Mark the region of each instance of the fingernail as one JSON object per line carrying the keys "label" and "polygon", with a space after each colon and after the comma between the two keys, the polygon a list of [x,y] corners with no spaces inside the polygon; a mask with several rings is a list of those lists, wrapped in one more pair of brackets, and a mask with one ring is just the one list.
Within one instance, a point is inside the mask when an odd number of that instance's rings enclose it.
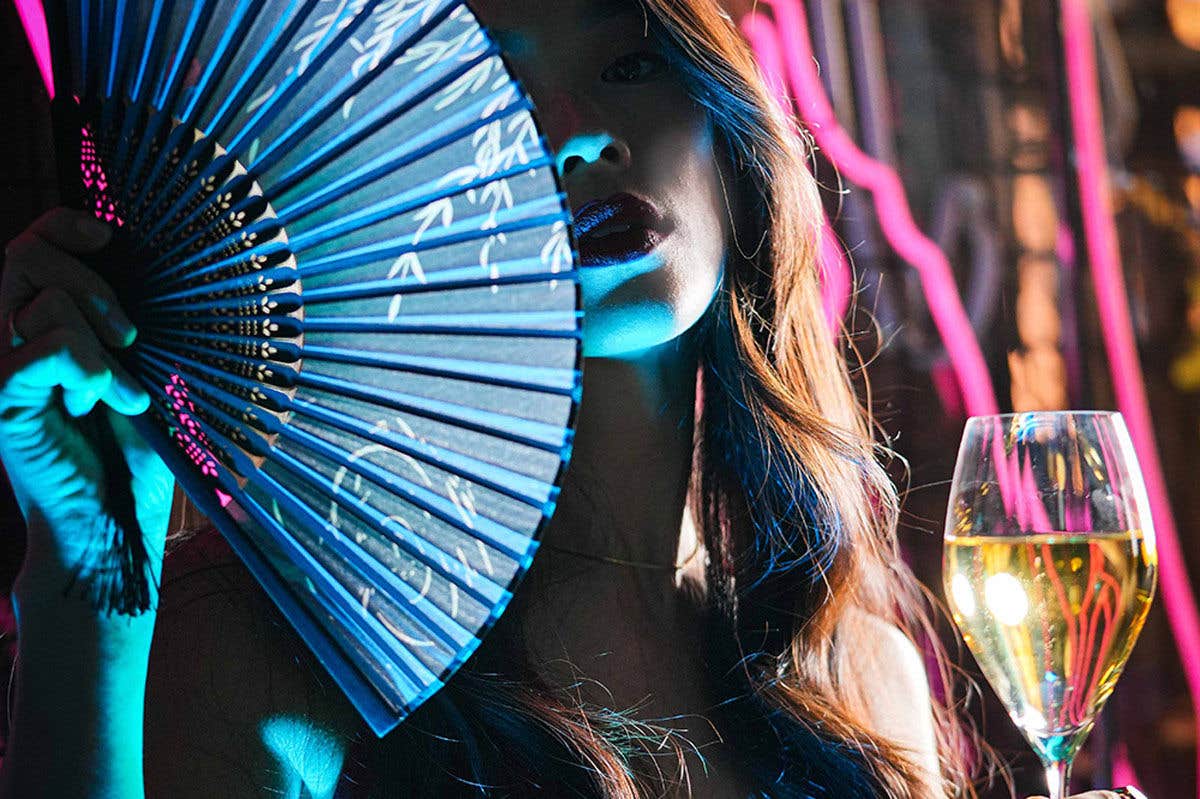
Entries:
{"label": "fingernail", "polygon": [[149,406],[149,396],[145,390],[139,387],[131,389],[122,384],[116,384],[116,392],[124,399],[127,405],[135,415],[145,411]]}
{"label": "fingernail", "polygon": [[113,314],[108,318],[119,338],[119,346],[124,347],[128,347],[135,341],[137,334],[137,329],[129,320],[122,315]]}
{"label": "fingernail", "polygon": [[94,306],[114,332],[121,347],[128,347],[136,337],[137,331],[133,323],[120,308],[112,305],[99,296],[94,296],[90,298]]}
{"label": "fingernail", "polygon": [[76,223],[76,230],[90,242],[98,244],[108,239],[111,234],[111,227],[98,219],[89,215],[85,215],[80,217]]}

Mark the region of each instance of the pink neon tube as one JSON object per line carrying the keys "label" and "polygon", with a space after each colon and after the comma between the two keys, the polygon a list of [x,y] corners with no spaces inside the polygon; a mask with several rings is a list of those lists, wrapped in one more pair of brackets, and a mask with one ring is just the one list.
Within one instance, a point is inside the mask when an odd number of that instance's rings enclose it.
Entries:
{"label": "pink neon tube", "polygon": [[38,67],[50,98],[53,99],[55,93],[48,35],[43,7],[40,0],[14,0],[16,8],[32,50]]}
{"label": "pink neon tube", "polygon": [[[1194,706],[1200,709],[1200,620],[1175,527],[1156,445],[1132,325],[1112,212],[1092,25],[1087,0],[1061,0],[1061,15],[1076,169],[1086,244],[1117,404],[1126,421],[1144,474],[1160,556],[1159,565],[1163,602],[1178,648]],[[1196,716],[1200,732],[1200,713]]]}
{"label": "pink neon tube", "polygon": [[[825,315],[832,334],[837,334],[849,305],[852,288],[851,268],[844,250],[836,232],[827,217],[823,212],[820,258],[822,298]],[[748,33],[749,40],[767,80],[770,89],[780,107],[786,110],[793,110],[792,98],[787,91],[783,58],[776,36],[761,29]]]}
{"label": "pink neon tube", "polygon": [[[862,152],[839,124],[816,70],[805,9],[798,0],[772,0],[771,4],[779,24],[778,34],[784,46],[784,63],[800,113],[815,141],[849,180],[870,190],[883,233],[901,257],[917,270],[932,317],[945,346],[962,391],[967,412],[973,416],[998,413],[998,405],[983,356],[960,300],[948,259],[938,246],[918,229],[912,217],[902,183],[893,170]],[[775,26],[766,16],[752,12],[742,19],[742,31],[753,44],[776,36]]]}

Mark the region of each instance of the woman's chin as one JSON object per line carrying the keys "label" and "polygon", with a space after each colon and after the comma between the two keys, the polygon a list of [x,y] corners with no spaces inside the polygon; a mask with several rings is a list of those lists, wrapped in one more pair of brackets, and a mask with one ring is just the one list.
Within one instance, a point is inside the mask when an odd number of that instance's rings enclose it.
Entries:
{"label": "woman's chin", "polygon": [[585,357],[602,358],[636,358],[650,349],[673,339],[684,331],[668,303],[645,301],[634,306],[604,307],[585,313],[583,324],[583,353]]}
{"label": "woman's chin", "polygon": [[612,358],[635,359],[652,349],[677,339],[693,327],[703,316],[708,306],[697,307],[686,313],[670,302],[645,300],[634,305],[624,304],[619,306],[603,305],[593,310],[585,310],[582,332],[584,357],[593,358]]}

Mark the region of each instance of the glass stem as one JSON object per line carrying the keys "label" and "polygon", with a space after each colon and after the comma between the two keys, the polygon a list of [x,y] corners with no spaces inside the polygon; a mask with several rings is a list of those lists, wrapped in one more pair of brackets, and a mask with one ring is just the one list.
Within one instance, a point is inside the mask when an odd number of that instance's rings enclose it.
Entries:
{"label": "glass stem", "polygon": [[1046,765],[1045,770],[1049,799],[1067,799],[1071,764],[1071,760],[1060,760]]}

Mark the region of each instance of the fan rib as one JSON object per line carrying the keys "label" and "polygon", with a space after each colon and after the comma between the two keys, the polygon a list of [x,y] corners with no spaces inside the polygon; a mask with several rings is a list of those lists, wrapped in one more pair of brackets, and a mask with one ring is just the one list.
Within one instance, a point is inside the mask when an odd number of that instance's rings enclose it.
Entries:
{"label": "fan rib", "polygon": [[[288,245],[298,250],[314,246],[335,236],[347,234],[376,222],[408,212],[440,200],[450,198],[495,182],[523,174],[531,170],[550,166],[553,162],[547,157],[460,185],[447,188],[437,186],[434,180],[364,208],[352,215],[336,219],[292,239]],[[261,220],[245,228],[234,228],[199,252],[176,261],[198,242],[211,238],[212,229],[227,222],[228,218],[252,204],[262,202],[261,196],[248,195],[201,228],[151,260],[143,271],[153,274],[156,284],[172,285],[166,279],[186,272],[188,280],[212,272],[212,266],[187,273],[187,268],[238,244],[245,232],[255,232],[278,225],[292,225],[302,214],[291,216],[286,211],[277,211],[274,219]],[[242,252],[244,258],[251,254]]]}
{"label": "fan rib", "polygon": [[[354,566],[372,586],[379,588],[395,603],[407,605],[406,611],[412,613],[421,631],[438,639],[449,648],[456,650],[465,644],[474,635],[426,596],[416,590],[360,548],[330,521],[319,516],[309,505],[270,475],[259,470],[251,479],[279,503],[301,517],[293,520],[309,529],[320,546],[330,547],[338,556]],[[282,450],[272,452],[272,461],[296,477],[308,470],[307,481],[311,486],[320,483],[319,475]],[[346,589],[308,549],[288,535],[287,537],[323,577],[323,582],[337,586],[350,599],[349,604],[360,606]],[[445,568],[438,568],[445,578],[462,577]],[[497,592],[504,592],[504,588],[491,583]],[[338,504],[342,507],[353,512],[354,507]],[[370,614],[366,615],[377,624],[378,620]],[[450,561],[462,567],[460,561]],[[494,602],[497,597],[493,596],[488,602]]]}
{"label": "fan rib", "polygon": [[[263,427],[324,457],[357,475],[363,476],[380,486],[402,493],[406,499],[424,511],[468,535],[477,537],[507,557],[520,561],[529,557],[529,538],[485,516],[479,516],[479,522],[473,527],[463,522],[454,503],[439,494],[396,475],[392,475],[368,462],[347,459],[344,451],[306,431],[285,425],[269,416],[261,416],[249,408],[243,413],[252,413]],[[249,405],[246,399],[229,394],[201,377],[180,370],[180,375],[196,394],[190,397],[192,402],[202,405],[207,412],[219,418],[229,427],[240,430],[251,444],[257,444],[258,454],[273,458],[283,452],[278,445],[273,447],[255,432],[253,440],[246,428],[203,396],[211,395],[233,404]],[[305,465],[299,464],[304,471],[299,475],[315,488],[336,501],[336,494],[323,485],[322,478]],[[453,554],[421,535],[421,540],[454,561]],[[229,443],[228,453],[244,460],[239,444]],[[369,520],[376,525],[384,524],[384,515]],[[468,577],[462,586],[474,594]],[[451,570],[447,576],[463,577],[457,570]],[[162,365],[153,370],[165,378]],[[222,434],[212,431],[221,440],[229,440]]]}
{"label": "fan rib", "polygon": [[504,495],[537,509],[546,516],[550,514],[557,497],[557,489],[545,481],[423,441],[413,439],[380,428],[315,402],[297,397],[293,399],[291,408],[296,414],[331,425],[397,451],[407,456],[468,480],[475,484]]}
{"label": "fan rib", "polygon": [[152,102],[156,108],[165,110],[174,105],[174,97],[180,92],[184,63],[190,63],[199,44],[199,40],[196,35],[200,29],[207,26],[207,22],[215,8],[215,3],[207,2],[194,2],[186,23],[181,39],[176,45],[174,60],[168,73],[162,76],[156,95]]}
{"label": "fan rib", "polygon": [[117,90],[116,85],[120,71],[121,58],[125,51],[124,47],[125,29],[124,22],[127,0],[117,0],[116,9],[113,15],[113,28],[110,39],[117,44],[110,51],[104,93],[106,97],[113,98]]}
{"label": "fan rib", "polygon": [[[364,119],[325,144],[286,174],[278,176],[270,182],[277,195],[285,193],[302,179],[385,126],[392,120],[412,109],[474,67],[477,62],[490,58],[492,52],[486,52],[434,83],[426,91],[422,91],[408,101],[393,109],[381,109]],[[173,220],[186,205],[187,201],[216,170],[210,167],[196,176],[165,213],[157,216],[160,221],[150,227],[146,238],[151,239],[160,234],[163,226]],[[272,167],[272,161],[261,156],[247,169],[253,169],[255,174],[262,174]],[[200,211],[196,211],[183,222],[176,225],[169,234],[168,238],[179,232]],[[277,146],[272,142],[271,149]],[[234,150],[231,143],[229,149]]]}
{"label": "fan rib", "polygon": [[574,337],[578,336],[577,323],[583,316],[576,310],[548,310],[546,311],[504,312],[403,314],[390,321],[385,317],[332,317],[308,316],[303,323],[306,330],[332,332],[421,332],[425,333],[546,337]]}
{"label": "fan rib", "polygon": [[[455,197],[499,181],[513,178],[531,171],[552,166],[554,160],[546,156],[457,185],[444,186],[444,177],[428,181],[400,195],[393,196],[361,209],[349,215],[339,217],[291,238],[291,245],[296,250],[309,249],[340,235],[344,235],[388,218],[429,206],[439,201]],[[278,217],[284,225],[294,224],[298,215],[292,207],[279,213]],[[540,206],[539,201],[528,201],[510,210]],[[487,217],[480,215],[466,219],[470,221]],[[309,209],[299,215],[306,215],[315,209]],[[360,187],[348,187],[348,192]]]}
{"label": "fan rib", "polygon": [[495,100],[489,95],[447,117],[423,133],[425,137],[434,136],[432,140],[413,149],[402,150],[398,153],[386,153],[360,166],[343,177],[321,187],[292,206],[276,210],[280,219],[291,222],[354,190],[363,186],[384,175],[393,173],[449,145],[460,141],[471,135],[486,121],[499,121],[523,111],[528,111],[531,106],[527,100],[519,100],[488,114],[481,113]]}
{"label": "fan rib", "polygon": [[[409,252],[420,252],[461,243],[479,238],[479,231],[466,230],[453,233],[444,233],[421,239],[419,243],[411,243],[413,236],[365,245],[310,259],[301,259],[297,251],[298,267],[303,277],[322,274],[383,259],[394,258]],[[561,213],[518,219],[486,230],[490,235],[513,233],[563,222],[563,217]]]}
{"label": "fan rib", "polygon": [[[410,685],[401,684],[403,702],[408,703],[403,692],[415,692],[416,687],[435,677],[417,658],[397,645],[397,639],[345,589],[304,546],[300,545],[253,497],[245,496],[246,509],[256,520],[285,559],[304,571],[306,579],[310,581],[309,593],[325,610],[333,615],[346,627],[364,634],[355,637],[355,644],[376,650],[368,662],[386,667],[393,682],[397,677]],[[285,489],[266,475],[259,473],[254,477],[264,491],[282,490],[283,494],[277,497],[291,506],[290,496]],[[358,661],[357,652],[342,648],[346,655]],[[304,519],[296,519],[297,523],[312,527]],[[298,587],[293,590],[302,595]]]}
{"label": "fan rib", "polygon": [[[486,516],[476,516],[471,522],[462,517],[460,508],[437,492],[385,470],[370,462],[344,451],[311,433],[292,426],[284,426],[279,429],[281,436],[325,457],[351,473],[366,477],[381,488],[389,488],[421,510],[460,531],[483,541],[493,548],[518,561],[526,559],[529,553],[529,536],[521,534]],[[285,452],[277,445],[271,455]]]}
{"label": "fan rib", "polygon": [[573,394],[576,386],[576,372],[572,370],[543,367],[530,367],[503,363],[428,356],[420,356],[352,349],[307,345],[304,349],[305,361],[315,360],[386,368],[400,372],[450,378],[537,392],[569,396]]}
{"label": "fan rib", "polygon": [[[545,516],[549,515],[557,499],[558,489],[542,480],[423,441],[414,443],[412,439],[392,433],[311,400],[287,397],[280,411],[291,411],[315,421],[325,423],[392,449],[416,460],[441,469],[537,509]],[[187,382],[203,393],[235,406],[253,403],[246,398],[226,391],[199,374],[188,371]],[[273,416],[254,414],[267,433],[277,432],[279,423]],[[154,365],[152,369],[164,379],[171,373],[165,362],[151,355],[147,355]],[[220,374],[216,369],[207,368],[208,373]]]}
{"label": "fan rib", "polygon": [[[227,517],[215,513],[213,519],[237,554],[292,625],[311,650],[362,714],[377,735],[396,726],[405,716],[397,717],[397,711],[404,710],[409,703],[401,691],[390,699],[382,693],[382,688],[368,679],[365,673],[335,641],[328,631],[304,605],[299,595],[290,588],[246,533]],[[243,496],[247,511],[257,519],[270,518],[252,499]]]}
{"label": "fan rib", "polygon": [[[481,539],[493,548],[518,561],[527,559],[529,537],[511,529],[485,516],[477,516],[471,524],[464,520],[456,504],[439,493],[382,469],[374,464],[358,458],[306,431],[290,426],[284,426],[279,430],[281,436],[325,457],[354,474],[365,477],[383,488],[391,490],[421,510],[427,512],[448,525],[468,535]],[[277,444],[271,455],[283,452]]]}
{"label": "fan rib", "polygon": [[[480,214],[460,221],[453,228],[454,232],[444,232],[412,241],[419,236],[415,232],[396,239],[364,245],[305,261],[299,258],[299,249],[281,242],[276,238],[197,268],[188,273],[189,278],[206,276],[245,262],[257,254],[269,256],[289,252],[297,254],[300,275],[320,274],[385,258],[392,258],[408,252],[420,252],[461,243],[479,238],[481,225],[478,220],[487,218],[485,214]],[[217,244],[179,263],[165,267],[160,271],[146,276],[148,286],[173,285],[179,281],[166,282],[171,278],[220,253],[223,246]],[[507,234],[563,222],[561,212],[516,219],[486,229],[489,235]],[[243,231],[250,233],[274,226],[274,221],[250,226]]]}
{"label": "fan rib", "polygon": [[[485,265],[439,269],[431,275],[409,275],[317,288],[303,286],[302,295],[306,305],[329,302],[397,295],[416,295],[425,293],[535,283],[559,280],[573,281],[577,276],[570,270],[544,272],[534,270],[543,268],[541,258],[531,257],[490,262]],[[300,277],[299,270],[292,266],[278,266],[195,286],[142,300],[146,306],[158,305],[169,301],[199,298],[226,291],[241,291],[250,293],[265,281],[284,288]],[[482,269],[490,270],[491,275],[479,275]],[[189,276],[189,283],[199,276]]]}
{"label": "fan rib", "polygon": [[[251,168],[260,173],[267,171],[294,144],[293,139],[305,136],[317,128],[329,115],[337,112],[346,101],[360,92],[381,75],[416,42],[443,22],[455,8],[457,4],[448,4],[427,21],[418,23],[418,29],[398,45],[393,45],[387,56],[372,65],[371,69],[352,79],[346,87],[322,105],[315,106],[305,112],[258,156]],[[399,108],[388,112],[392,117],[402,115],[418,103],[472,68],[476,64],[499,51],[494,45],[477,56],[449,71],[448,75],[437,80],[430,86],[421,90],[413,99],[405,101]]]}
{"label": "fan rib", "polygon": [[[390,278],[362,281],[346,285],[314,287],[309,282],[304,286],[303,295],[306,305],[399,294],[407,296],[427,293],[541,282],[559,280],[574,281],[578,276],[573,270],[545,271],[541,257],[526,257],[480,263],[463,267],[440,268],[431,273],[400,275]],[[490,274],[480,275],[486,269]],[[311,272],[306,277],[315,277]]]}
{"label": "fan rib", "polygon": [[[419,620],[422,630],[435,636],[448,646],[457,649],[474,636],[471,632],[357,546],[332,524],[318,515],[288,489],[259,468],[240,470],[242,475],[299,516],[295,522],[304,525],[315,538],[337,550],[343,557],[357,566],[359,571],[371,574],[376,578],[372,584],[384,588],[393,601],[408,603],[407,610]],[[332,585],[344,592],[345,588],[298,542],[273,523],[266,526],[279,547],[299,554],[311,565],[305,572],[323,584]],[[319,475],[287,453],[274,447],[268,454],[272,462],[320,490],[322,481]],[[204,418],[194,417],[207,437],[222,450],[233,453],[241,449]],[[203,405],[208,412],[230,424],[232,418],[196,395],[190,401]],[[478,592],[470,587],[469,578],[463,587],[478,599]],[[501,592],[506,590],[479,574],[481,580],[490,583]],[[453,574],[445,569],[438,569],[447,577]],[[358,607],[357,603],[352,597],[348,604]],[[447,557],[450,563],[459,564],[452,557]],[[422,538],[422,542],[436,546]],[[168,410],[167,419],[173,418]]]}
{"label": "fan rib", "polygon": [[[294,266],[277,266],[266,269],[238,275],[232,277],[199,284],[189,288],[165,294],[148,297],[143,302],[145,306],[155,306],[181,299],[199,298],[230,291],[239,291],[250,294],[261,285],[277,285],[285,288],[299,279],[299,273]],[[199,275],[192,275],[187,278],[190,282],[198,279]],[[307,291],[305,297],[307,303]]]}
{"label": "fan rib", "polygon": [[[147,71],[152,60],[157,62],[156,55],[160,54],[163,47],[162,40],[167,38],[161,27],[169,17],[175,3],[153,3],[134,83],[129,92],[130,106],[126,111],[122,134],[118,139],[116,152],[112,161],[114,176],[127,174],[126,164],[130,146],[138,142],[138,137],[133,135],[135,120],[139,115],[131,112],[132,107],[146,101],[142,94],[147,91]],[[168,13],[164,14],[164,8]]]}
{"label": "fan rib", "polygon": [[[482,606],[492,607],[508,589],[439,547],[434,541],[413,532],[414,542],[398,534],[387,534],[386,540],[399,546],[416,561],[438,573],[441,578],[457,586],[459,590]],[[360,497],[350,496],[348,500],[338,497],[339,491],[329,487],[328,479],[284,450],[277,448],[272,454],[271,461],[293,476],[298,477],[343,510],[348,512],[378,531],[388,532],[397,525],[389,522],[389,517]],[[352,562],[369,561],[376,565],[371,569],[381,573],[377,576],[395,589],[387,594],[393,601],[414,604],[423,597],[388,566],[380,562],[354,542],[343,531],[338,530],[338,541],[330,543],[323,537],[320,545],[336,546],[339,551],[347,547],[354,551],[345,557]],[[456,647],[461,645],[464,639],[460,636],[445,642]],[[442,557],[434,557],[425,550],[426,545]],[[461,632],[470,636],[470,631],[460,625]],[[338,529],[335,523],[325,521],[333,529]]]}
{"label": "fan rib", "polygon": [[[190,277],[202,277],[248,261],[256,254],[270,256],[291,251],[287,244],[276,239],[272,239],[248,249],[243,249],[193,272]],[[152,271],[145,276],[149,287],[163,285],[167,279],[183,272],[207,258],[215,257],[231,245],[227,242],[206,248],[203,252],[156,272]],[[278,225],[274,220],[248,226],[238,231],[238,235],[256,233]]]}
{"label": "fan rib", "polygon": [[[224,102],[209,125],[204,130],[206,136],[212,137],[215,132],[217,141],[229,121],[225,115],[236,115],[249,99],[249,94],[290,43],[320,0],[306,0],[305,7],[289,19],[286,15],[282,16],[263,43],[261,48],[246,67],[241,77],[227,95]],[[223,157],[215,160],[204,168],[181,192],[181,199],[194,196],[203,182],[227,167],[231,157]],[[143,198],[139,194],[139,202],[135,203],[142,216],[155,216],[159,219],[172,219],[175,214],[157,214],[158,207],[141,208]],[[182,158],[184,162],[190,161],[196,151],[194,147]],[[155,225],[153,231],[145,238],[152,238],[159,226]],[[154,3],[156,11],[161,4]]]}
{"label": "fan rib", "polygon": [[256,4],[251,0],[237,0],[237,4],[202,72],[183,111],[177,115],[187,126],[197,127],[195,116],[201,104],[208,101],[210,92],[214,90],[219,81],[215,79],[219,68],[229,66],[225,57],[233,41],[243,42],[258,17],[247,13]]}
{"label": "fan rib", "polygon": [[[264,77],[271,66],[277,63],[281,54],[293,40],[320,0],[306,0],[304,7],[289,19],[286,14],[282,15],[271,32],[260,45],[259,51],[245,68],[242,75],[227,94],[225,100],[214,113],[209,123],[204,129],[208,135],[218,135],[224,132],[234,116],[242,110],[248,101],[253,90]],[[289,9],[296,4],[291,2]]]}
{"label": "fan rib", "polygon": [[159,27],[166,15],[161,12],[165,9],[170,9],[175,3],[151,3],[151,16],[147,29],[142,54],[134,84],[130,92],[131,99],[135,102],[143,101],[143,92],[147,75],[154,51],[161,47],[161,43],[166,37]]}
{"label": "fan rib", "polygon": [[[201,102],[207,102],[209,94],[220,81],[214,80],[218,67],[228,65],[224,58],[234,40],[241,42],[249,32],[258,17],[247,13],[253,5],[249,0],[238,0],[231,19],[227,24],[197,83],[192,90],[186,109],[178,114],[171,114],[181,122],[170,134],[167,150],[182,143],[185,133],[197,129],[196,111]],[[167,164],[166,159],[156,159],[150,166],[150,170],[142,182],[147,186],[155,185]],[[179,163],[190,163],[205,144],[204,140],[186,143],[186,152]],[[174,217],[167,216],[157,219],[152,226],[147,226],[147,233],[144,238],[150,239],[163,223]],[[182,198],[188,200],[195,195],[194,191],[183,191]],[[135,205],[144,213],[154,209],[141,209],[141,193]],[[159,110],[167,110],[164,104]]]}
{"label": "fan rib", "polygon": [[[236,134],[229,138],[228,150],[241,152],[246,144],[278,113],[277,106],[286,105],[305,85],[309,74],[321,74],[321,68],[358,30],[372,15],[363,11],[367,4],[359,4],[357,10],[354,3],[345,3],[338,13],[338,18],[329,24],[321,40],[306,53],[307,58],[282,80],[268,99],[259,106]],[[343,24],[342,17],[347,11],[352,18]]]}
{"label": "fan rib", "polygon": [[[445,74],[436,81],[394,107],[377,109],[321,146],[287,171],[275,178],[273,185],[279,193],[287,192],[318,169],[386,127],[391,122],[409,112],[438,92],[450,85],[483,61],[495,55],[494,50],[489,49],[460,67]],[[255,160],[254,169],[261,171],[271,170],[283,155],[283,150],[276,150],[280,155],[273,157],[266,157],[274,154],[269,151]]]}
{"label": "fan rib", "polygon": [[373,387],[347,384],[343,381],[304,371],[297,376],[297,384],[304,387],[315,388],[377,404],[437,421],[461,426],[468,429],[551,452],[565,452],[569,446],[569,437],[564,430],[548,424],[455,404]]}

